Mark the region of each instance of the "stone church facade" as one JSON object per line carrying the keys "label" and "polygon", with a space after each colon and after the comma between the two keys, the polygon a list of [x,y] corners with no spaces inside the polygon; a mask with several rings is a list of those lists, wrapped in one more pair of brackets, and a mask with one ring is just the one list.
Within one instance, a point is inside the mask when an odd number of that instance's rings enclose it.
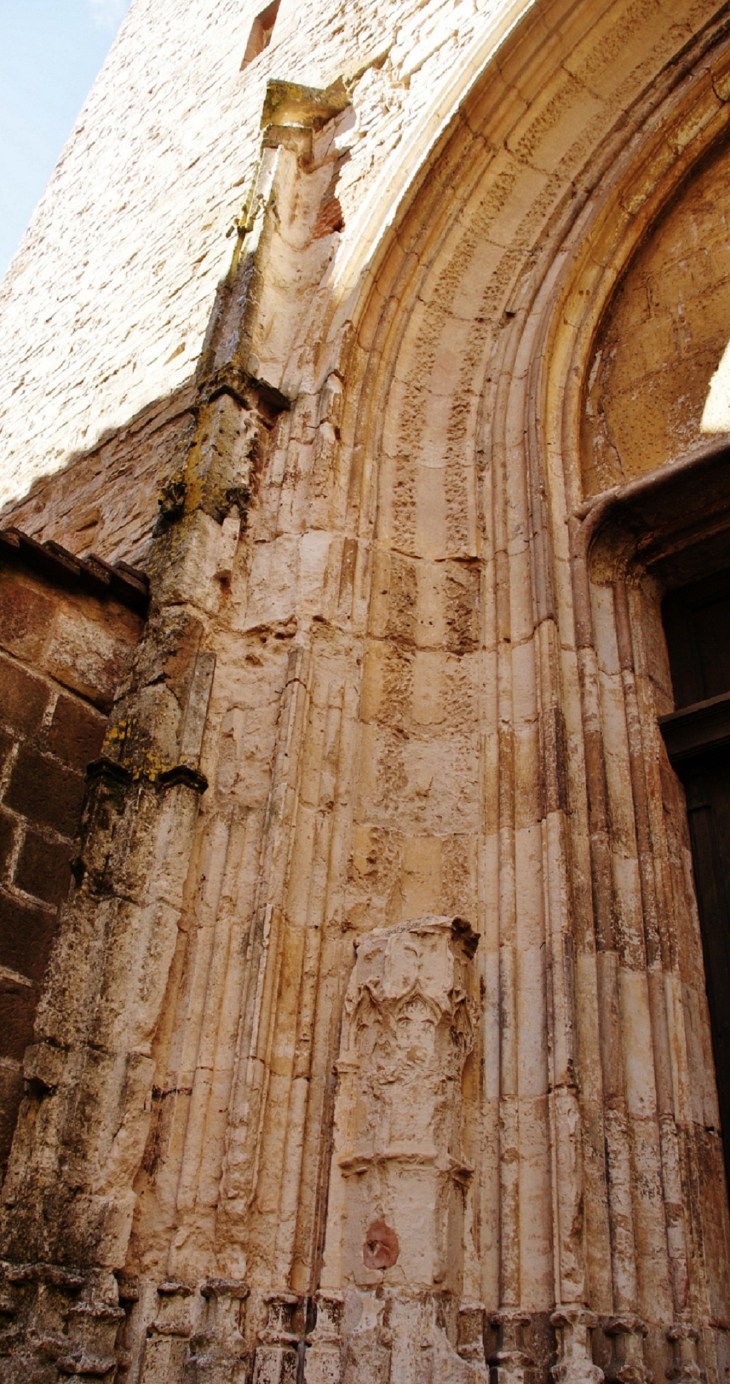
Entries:
{"label": "stone church facade", "polygon": [[0,541],[0,1082],[3,1089],[0,1380],[51,1384],[77,1377],[112,1384],[650,1384],[725,1384],[730,1373],[730,1229],[723,1131],[730,1121],[730,767],[730,100],[730,9],[711,0],[350,0],[257,5],[254,0],[136,0],[0,292],[3,501]]}

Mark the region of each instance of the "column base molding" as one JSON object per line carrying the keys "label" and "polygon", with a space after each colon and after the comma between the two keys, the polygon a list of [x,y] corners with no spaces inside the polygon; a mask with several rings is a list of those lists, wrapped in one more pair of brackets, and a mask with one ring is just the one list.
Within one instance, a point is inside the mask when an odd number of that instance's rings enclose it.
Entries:
{"label": "column base molding", "polygon": [[[313,1301],[285,1291],[259,1296],[243,1280],[212,1277],[201,1282],[141,1280],[105,1269],[79,1270],[53,1263],[0,1263],[0,1384],[60,1384],[77,1377],[94,1384],[126,1384],[131,1377],[141,1384],[390,1384],[413,1377],[430,1384],[591,1384],[652,1384],[652,1375],[643,1360],[647,1323],[629,1313],[600,1318],[584,1306],[561,1306],[549,1316],[508,1307],[489,1313],[480,1302],[460,1300],[448,1292],[411,1290],[393,1285],[319,1290]],[[698,1356],[700,1330],[689,1322],[677,1322],[663,1329],[675,1357],[665,1376],[670,1384],[706,1384]],[[605,1371],[593,1360],[593,1333],[600,1327],[605,1340],[600,1355]],[[653,1331],[654,1361],[660,1341]]]}

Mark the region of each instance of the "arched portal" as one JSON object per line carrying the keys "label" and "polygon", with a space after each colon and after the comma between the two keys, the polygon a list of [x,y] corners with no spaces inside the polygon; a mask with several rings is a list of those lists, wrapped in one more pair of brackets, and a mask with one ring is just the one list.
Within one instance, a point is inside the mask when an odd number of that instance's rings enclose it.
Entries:
{"label": "arched portal", "polygon": [[[13,1243],[69,1259],[55,1207],[67,1196],[77,1252],[106,1285],[117,1274],[130,1320],[126,1346],[139,1378],[174,1384],[191,1370],[316,1381],[485,1380],[489,1363],[501,1377],[586,1381],[721,1378],[730,1305],[728,1234],[708,1023],[681,795],[663,756],[657,714],[670,709],[659,608],[661,584],[646,555],[636,495],[587,485],[582,445],[595,351],[650,237],[726,134],[727,18],[709,3],[576,6],[557,0],[534,7],[504,40],[411,180],[398,212],[347,261],[363,271],[354,288],[326,237],[294,238],[260,271],[243,368],[271,406],[268,446],[257,455],[236,411],[250,406],[220,377],[197,459],[227,430],[250,463],[246,537],[214,595],[216,515],[201,513],[195,557],[178,566],[172,539],[155,579],[172,605],[204,571],[189,643],[217,660],[199,765],[166,784],[205,796],[185,816],[192,843],[177,924],[166,864],[153,905],[128,898],[104,928],[130,964],[105,969],[104,1033],[140,1035],[124,1058],[87,1060],[82,1084],[69,1060],[67,1122],[58,1117],[59,1054],[75,1042],[61,963],[42,1009],[52,1057],[30,1090],[14,1156]],[[337,171],[309,156],[344,133],[346,93],[330,88],[315,142],[288,127],[265,147],[284,169],[270,220],[285,229],[320,226],[315,193],[333,199]],[[265,306],[282,302],[297,295],[296,341]],[[156,841],[174,854],[180,839],[160,811]],[[23,1189],[50,1213],[21,1211]],[[146,705],[161,693],[154,665]]]}
{"label": "arched portal", "polygon": [[[176,1279],[207,1242],[222,1268],[275,1295],[267,1340],[279,1342],[298,1295],[319,1298],[324,1336],[311,1336],[310,1371],[321,1351],[359,1351],[382,1371],[417,1330],[406,1311],[388,1345],[385,1303],[423,1301],[409,1237],[429,1234],[415,1207],[394,1225],[388,1201],[359,1207],[354,1228],[341,1199],[375,1153],[334,1145],[348,1176],[334,1198],[328,1122],[348,1123],[321,1075],[338,1053],[353,943],[387,950],[401,925],[420,937],[455,914],[468,918],[481,939],[472,961],[478,1008],[459,1167],[460,1235],[431,1245],[432,1294],[454,1306],[418,1326],[478,1373],[489,1354],[509,1373],[558,1365],[576,1381],[628,1370],[633,1378],[716,1369],[728,1268],[725,1197],[709,1105],[696,1109],[689,1092],[713,1082],[696,928],[687,947],[658,945],[664,909],[690,929],[691,895],[649,895],[655,843],[651,786],[643,791],[642,689],[627,668],[623,593],[608,616],[602,583],[587,581],[585,495],[581,466],[581,422],[596,330],[635,252],[683,181],[725,129],[723,22],[711,16],[692,39],[684,10],[590,13],[555,4],[530,14],[474,89],[413,186],[396,231],[371,256],[374,269],[348,317],[335,290],[311,308],[304,351],[282,368],[282,378],[325,379],[316,449],[303,448],[304,401],[280,430],[251,534],[270,534],[292,577],[276,618],[300,619],[295,662],[285,676],[287,814],[277,807],[277,858],[260,845],[278,879],[267,941],[248,1009],[261,1066],[239,1065],[221,1127],[221,1196],[205,1215],[178,1190],[195,1178],[201,1153],[173,1130],[137,1211],[136,1239],[143,1244],[159,1214],[177,1230],[169,1263]],[[248,575],[246,628],[265,628],[275,559],[263,541]],[[353,1263],[373,1224],[399,1244],[398,1262],[338,1280],[337,1262]],[[302,1079],[295,1054],[305,1033],[310,1066]],[[182,1007],[176,1020],[181,1037],[191,1021]],[[208,1228],[192,1248],[201,1215]]]}
{"label": "arched portal", "polygon": [[[590,88],[576,50],[529,104],[529,75],[505,59],[501,101],[487,85],[467,102],[457,129],[407,215],[352,352],[371,363],[357,424],[355,503],[374,533],[359,798],[354,829],[360,875],[351,894],[353,927],[384,927],[402,917],[454,907],[479,920],[479,962],[485,994],[477,1169],[470,1185],[472,1241],[464,1248],[465,1295],[498,1306],[493,1326],[519,1366],[513,1313],[531,1312],[534,1343],[551,1316],[566,1355],[581,1356],[581,1309],[598,1312],[592,1357],[604,1370],[689,1368],[694,1330],[719,1318],[727,1284],[727,1225],[701,959],[681,814],[668,827],[656,818],[657,793],[650,766],[659,739],[655,717],[630,656],[629,582],[620,583],[609,613],[600,580],[586,581],[587,507],[602,485],[585,487],[581,440],[597,338],[628,270],[672,201],[687,220],[702,177],[719,176],[726,123],[721,75],[727,62],[722,24],[678,51],[650,84],[639,80],[619,122],[600,106],[596,73],[608,48],[615,58],[626,19],[608,10],[599,22],[606,48],[592,34]],[[695,443],[716,344],[713,339],[692,407]],[[699,1083],[708,1093],[703,1105],[681,1096]],[[705,1193],[695,1202],[691,1168],[700,1169]]]}

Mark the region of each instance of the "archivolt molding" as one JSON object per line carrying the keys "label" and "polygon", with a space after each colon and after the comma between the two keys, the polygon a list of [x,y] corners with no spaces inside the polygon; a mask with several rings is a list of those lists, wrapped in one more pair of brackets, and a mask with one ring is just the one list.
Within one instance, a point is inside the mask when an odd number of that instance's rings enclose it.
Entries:
{"label": "archivolt molding", "polygon": [[423,186],[424,171],[434,166],[457,121],[462,118],[463,109],[471,93],[480,87],[491,65],[497,63],[500,50],[531,16],[537,7],[536,0],[517,0],[505,7],[496,7],[448,83],[435,94],[411,140],[405,140],[394,163],[387,165],[350,230],[344,254],[338,257],[333,277],[332,294],[337,307],[329,335],[336,333],[361,295],[365,275],[373,282],[388,251],[390,235],[399,225]]}
{"label": "archivolt molding", "polygon": [[[502,147],[508,150],[521,117],[538,114],[542,99],[578,49],[588,47],[589,30],[595,29],[597,49],[611,27],[617,5],[607,4],[599,15],[594,8],[577,33],[573,7],[561,0],[559,4],[514,6],[483,34],[448,89],[435,98],[430,119],[419,127],[415,158],[413,142],[404,141],[401,175],[388,166],[387,180],[373,192],[357,223],[350,225],[328,275],[325,320],[312,321],[309,338],[321,342],[316,376],[320,379],[344,343],[356,338],[391,361],[398,352],[399,333],[392,339],[389,306],[397,298],[401,322],[418,292],[417,284],[432,268],[479,183],[489,176],[489,164]],[[597,139],[585,163],[549,211],[531,248],[523,247],[533,289],[524,283],[524,301],[532,300],[540,283],[553,304],[559,293],[567,313],[571,293],[579,305],[583,332],[592,332],[633,251],[691,168],[726,127],[725,104],[728,96],[727,19],[724,5],[697,35],[675,23],[676,45],[659,74],[650,72],[646,87],[616,112],[615,128]],[[552,357],[551,379],[561,372],[557,357]],[[557,342],[546,337],[543,345],[553,353]],[[541,48],[537,34],[548,35]],[[545,285],[547,265],[554,265]]]}
{"label": "archivolt molding", "polygon": [[[545,452],[562,457],[566,476],[579,478],[579,416],[592,339],[605,309],[637,249],[665,207],[713,144],[721,142],[730,122],[730,41],[727,36],[730,21],[725,11],[683,50],[617,120],[616,127],[596,146],[581,173],[550,210],[532,245],[524,244],[519,299],[510,304],[508,316],[516,319],[501,339],[517,334],[521,345],[502,344],[506,372],[508,357],[529,362],[530,389],[526,399],[526,428],[534,434],[537,419]],[[408,237],[409,216],[397,233],[399,278],[394,283],[392,267],[374,291],[383,306],[377,351],[385,359],[396,357],[408,315],[405,303],[416,299],[418,285],[441,255],[448,254],[448,242],[480,181],[485,177],[484,160],[495,152],[488,127],[480,126],[468,104],[463,105],[444,153],[437,150],[422,170],[422,188],[428,178],[436,185],[437,197],[423,195],[416,235]],[[367,292],[352,330],[373,311]],[[398,325],[393,328],[392,302],[399,300]],[[471,108],[478,104],[476,80],[471,95]],[[487,66],[479,76],[485,86],[491,75]],[[499,372],[499,359],[491,362],[492,373]],[[516,47],[522,35],[510,36]],[[577,487],[571,499],[580,504]],[[504,103],[499,116],[506,125]],[[437,205],[448,198],[448,210]]]}
{"label": "archivolt molding", "polygon": [[[693,42],[686,41],[601,135],[589,156],[572,171],[565,156],[550,170],[538,195],[532,235],[507,248],[513,271],[491,293],[491,322],[479,317],[464,342],[469,394],[483,397],[476,431],[486,449],[496,435],[514,374],[529,371],[529,389],[524,398],[525,423],[533,454],[545,453],[550,471],[567,476],[569,508],[580,505],[578,422],[583,381],[597,324],[636,247],[694,165],[727,128],[728,20],[723,10]],[[553,35],[553,75],[570,59],[572,34],[566,41],[559,29],[567,19],[555,6],[538,16],[533,8],[506,37],[471,83],[468,96],[411,182],[408,198],[396,217],[391,208],[376,234],[371,224],[359,251],[370,256],[366,273],[348,295],[346,313],[337,297],[342,255],[336,254],[304,334],[314,357],[311,389],[332,378],[345,379],[341,465],[349,466],[347,527],[367,532],[376,500],[371,488],[394,379],[400,378],[426,311],[438,309],[437,275],[444,272],[453,282],[460,253],[463,279],[474,244],[462,253],[472,207],[504,181],[500,150],[509,150],[549,82],[543,63],[534,58],[527,71],[520,69],[520,44],[539,22]],[[291,394],[295,378],[303,365],[285,368]],[[608,6],[602,18],[605,29],[611,14]]]}
{"label": "archivolt molding", "polygon": [[[557,55],[556,64],[574,48],[575,35],[570,32],[572,6],[565,5],[557,16],[557,7],[519,1],[490,18],[446,87],[436,93],[412,140],[405,141],[397,160],[387,166],[355,221],[351,222],[332,270],[330,292],[334,307],[326,338],[332,341],[345,322],[353,319],[378,275],[408,215],[423,194],[424,185],[451,146],[460,125],[477,138],[480,132],[473,122],[473,107],[483,107],[485,90],[491,86],[489,104],[500,107],[500,121],[504,123],[511,96],[522,108],[530,99],[529,82],[510,91],[501,74],[515,52],[531,50],[531,41],[543,29],[553,37],[559,32],[565,50]],[[545,58],[539,53],[539,81],[546,82]],[[612,8],[606,4],[603,16],[592,10],[591,23],[599,22]],[[351,85],[356,99],[356,81]],[[655,103],[656,86],[650,98]]]}

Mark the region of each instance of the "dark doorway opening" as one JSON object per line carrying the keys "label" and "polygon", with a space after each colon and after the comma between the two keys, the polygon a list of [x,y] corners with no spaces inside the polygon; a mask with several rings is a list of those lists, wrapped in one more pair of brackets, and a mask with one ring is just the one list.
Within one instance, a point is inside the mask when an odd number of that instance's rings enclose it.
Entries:
{"label": "dark doorway opening", "polygon": [[715,1060],[726,1174],[730,1186],[730,567],[668,593],[663,602],[662,614],[669,655],[676,710],[659,720],[671,762],[685,787]]}

